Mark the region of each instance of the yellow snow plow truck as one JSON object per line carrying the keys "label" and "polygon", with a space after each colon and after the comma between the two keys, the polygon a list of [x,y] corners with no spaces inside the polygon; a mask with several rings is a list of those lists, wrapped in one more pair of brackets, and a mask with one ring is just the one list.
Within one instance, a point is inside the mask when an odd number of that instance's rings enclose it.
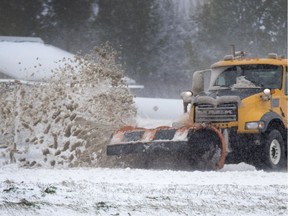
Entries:
{"label": "yellow snow plow truck", "polygon": [[121,128],[113,134],[107,148],[107,155],[146,154],[155,151],[166,151],[173,152],[177,151],[189,158],[192,164],[202,164],[207,169],[221,169],[225,163],[235,163],[244,162],[254,165],[257,169],[274,170],[287,169],[287,163],[288,85],[287,59],[281,58],[272,53],[266,58],[246,58],[243,52],[233,52],[233,54],[225,56],[223,60],[213,64],[209,70],[194,72],[193,77],[192,90],[181,94],[184,106],[184,113],[181,121],[177,122],[171,127],[162,127],[151,129],[128,127]]}

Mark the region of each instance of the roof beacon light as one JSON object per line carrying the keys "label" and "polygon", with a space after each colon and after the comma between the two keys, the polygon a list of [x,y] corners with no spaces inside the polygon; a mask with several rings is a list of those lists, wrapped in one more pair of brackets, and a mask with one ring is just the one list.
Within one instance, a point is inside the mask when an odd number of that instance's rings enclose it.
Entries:
{"label": "roof beacon light", "polygon": [[275,53],[269,53],[268,56],[268,58],[273,59],[277,59],[278,57],[279,56]]}
{"label": "roof beacon light", "polygon": [[237,51],[232,55],[228,55],[224,56],[224,61],[227,61],[236,59],[241,58],[246,55],[246,52],[242,51]]}
{"label": "roof beacon light", "polygon": [[246,55],[246,52],[244,51],[236,51],[235,54],[235,58],[240,58]]}

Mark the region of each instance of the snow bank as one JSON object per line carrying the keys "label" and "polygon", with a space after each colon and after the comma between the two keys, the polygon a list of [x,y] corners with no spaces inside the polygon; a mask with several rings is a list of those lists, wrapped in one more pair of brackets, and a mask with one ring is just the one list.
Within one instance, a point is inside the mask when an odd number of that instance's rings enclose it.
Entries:
{"label": "snow bank", "polygon": [[183,101],[179,99],[169,99],[157,98],[153,98],[135,97],[134,99],[136,107],[137,107],[137,113],[140,118],[145,119],[149,119],[168,120],[174,120],[180,116],[183,112]]}
{"label": "snow bank", "polygon": [[68,52],[53,46],[37,42],[18,42],[0,41],[0,71],[9,76],[13,77],[17,79],[35,81],[44,80],[51,77],[53,74],[53,70],[60,67],[64,67],[68,60],[68,59],[72,59],[76,56]]}
{"label": "snow bank", "polygon": [[65,59],[53,76],[45,83],[36,83],[32,85],[24,85],[19,82],[0,84],[0,135],[1,139],[0,144],[1,164],[15,162],[25,166],[68,166],[91,165],[99,164],[105,157],[105,146],[112,132],[123,125],[134,124],[135,107],[133,105],[133,98],[123,80],[123,71],[115,62],[115,52],[107,46],[95,49],[96,52],[81,58]]}

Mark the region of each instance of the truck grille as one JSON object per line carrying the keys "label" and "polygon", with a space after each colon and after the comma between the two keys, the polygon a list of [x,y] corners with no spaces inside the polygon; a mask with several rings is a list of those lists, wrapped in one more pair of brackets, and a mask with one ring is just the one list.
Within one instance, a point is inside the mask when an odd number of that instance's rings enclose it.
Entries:
{"label": "truck grille", "polygon": [[237,104],[231,103],[227,104],[227,103],[223,104],[220,104],[216,106],[214,106],[210,104],[198,104],[195,108],[195,118],[196,122],[226,122],[237,121]]}

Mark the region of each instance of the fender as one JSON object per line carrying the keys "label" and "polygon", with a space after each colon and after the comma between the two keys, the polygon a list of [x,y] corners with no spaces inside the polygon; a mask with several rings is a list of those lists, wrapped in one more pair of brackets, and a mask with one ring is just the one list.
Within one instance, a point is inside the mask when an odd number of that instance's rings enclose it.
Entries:
{"label": "fender", "polygon": [[265,122],[265,124],[264,128],[260,130],[260,131],[264,133],[265,132],[266,132],[271,121],[276,119],[280,121],[282,123],[280,124],[284,126],[282,121],[281,116],[274,112],[271,112],[271,111],[267,113],[262,116],[260,120],[261,121]]}

